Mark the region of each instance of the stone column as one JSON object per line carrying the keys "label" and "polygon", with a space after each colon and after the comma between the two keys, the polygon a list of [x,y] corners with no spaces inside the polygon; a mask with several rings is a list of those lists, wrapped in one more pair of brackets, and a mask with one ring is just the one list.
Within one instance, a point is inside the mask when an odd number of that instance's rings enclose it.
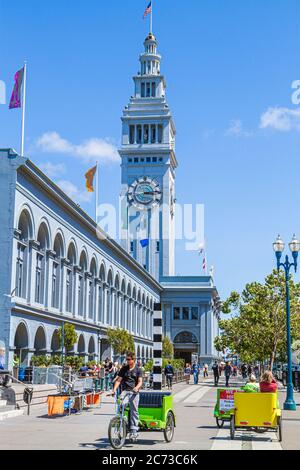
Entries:
{"label": "stone column", "polygon": [[45,308],[48,309],[52,307],[52,277],[53,263],[56,258],[56,252],[55,252],[51,250],[47,250],[45,256],[45,265],[44,286],[44,300]]}
{"label": "stone column", "polygon": [[62,260],[61,258],[61,268],[60,273],[61,271],[60,283],[60,287],[59,285],[60,291],[60,310],[63,314],[67,314],[66,301],[66,286],[67,274],[67,270],[70,266],[70,262],[67,258],[63,258]]}

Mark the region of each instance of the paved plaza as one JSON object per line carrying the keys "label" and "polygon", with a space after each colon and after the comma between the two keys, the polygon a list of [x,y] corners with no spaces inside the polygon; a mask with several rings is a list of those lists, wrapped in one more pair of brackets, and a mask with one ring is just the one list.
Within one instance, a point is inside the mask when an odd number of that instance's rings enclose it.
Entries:
{"label": "paved plaza", "polygon": [[[234,441],[230,441],[229,428],[227,424],[220,431],[217,427],[213,414],[216,398],[216,390],[210,377],[205,383],[202,379],[200,385],[191,385],[179,384],[174,387],[174,402],[177,419],[177,426],[173,442],[169,444],[165,444],[162,433],[155,432],[141,433],[137,445],[127,444],[123,450],[151,450],[155,451],[170,450],[291,450],[300,448],[299,438],[300,430],[300,409],[296,412],[283,412],[283,442],[279,443],[275,433],[258,434],[250,432],[237,433]],[[15,418],[0,423],[1,440],[0,445],[0,450],[11,449],[84,450],[110,450],[107,434],[108,425],[115,412],[112,398],[105,396],[101,407],[81,414],[51,419],[47,418],[47,410],[46,406],[33,411],[32,415]],[[279,391],[281,405],[285,398],[285,389]],[[300,394],[295,393],[295,400],[300,407]],[[242,385],[239,380],[230,385]]]}

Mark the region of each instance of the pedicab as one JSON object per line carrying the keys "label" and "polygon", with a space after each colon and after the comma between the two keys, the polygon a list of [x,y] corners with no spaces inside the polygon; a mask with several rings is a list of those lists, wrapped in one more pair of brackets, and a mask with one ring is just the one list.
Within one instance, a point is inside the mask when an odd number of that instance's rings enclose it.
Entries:
{"label": "pedicab", "polygon": [[[139,408],[139,427],[141,432],[146,431],[162,431],[166,442],[169,443],[173,440],[176,423],[176,419],[173,404],[173,394],[166,392],[143,392],[140,393]],[[130,421],[130,415],[129,402],[132,392],[123,392],[116,401],[116,416],[110,421],[108,432],[109,440],[112,447],[117,450],[121,449],[125,445],[127,437],[130,431],[129,427]]]}
{"label": "pedicab", "polygon": [[234,440],[236,431],[254,431],[260,433],[271,431],[276,432],[280,443],[282,440],[282,422],[281,409],[279,408],[278,397],[278,393],[245,393],[241,391],[234,394],[234,408],[231,413],[230,426],[230,436],[232,440]]}
{"label": "pedicab", "polygon": [[231,389],[228,388],[224,389],[217,389],[217,402],[214,411],[214,415],[218,428],[223,428],[225,422],[230,422],[231,418],[231,413],[234,409],[234,394],[239,390],[235,389]]}

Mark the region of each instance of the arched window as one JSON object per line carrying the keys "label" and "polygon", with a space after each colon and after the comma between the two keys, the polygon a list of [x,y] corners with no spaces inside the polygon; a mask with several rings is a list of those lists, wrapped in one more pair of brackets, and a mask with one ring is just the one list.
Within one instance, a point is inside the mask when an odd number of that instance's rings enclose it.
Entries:
{"label": "arched window", "polygon": [[113,275],[111,269],[108,274],[107,284],[108,284],[107,294],[106,305],[106,324],[110,325],[111,323],[110,319],[112,315],[111,308],[111,302],[113,283]]}
{"label": "arched window", "polygon": [[86,287],[85,276],[85,274],[87,270],[87,264],[86,253],[83,251],[81,254],[79,267],[80,265],[80,271],[78,279],[78,315],[83,316],[85,312]]}
{"label": "arched window", "polygon": [[102,264],[100,270],[100,275],[101,285],[98,286],[98,322],[104,324],[104,301],[105,287],[106,275],[105,266],[106,265]]}
{"label": "arched window", "polygon": [[46,339],[44,327],[40,326],[37,331],[35,337],[34,347],[35,351],[35,355],[41,355],[45,354],[46,350]]}
{"label": "arched window", "polygon": [[14,341],[15,353],[18,358],[19,358],[20,364],[21,365],[27,365],[28,361],[28,353],[29,343],[28,332],[25,324],[24,323],[20,323],[17,328],[15,335]]}
{"label": "arched window", "polygon": [[47,263],[46,252],[49,247],[49,236],[47,227],[45,223],[42,223],[39,229],[38,234],[37,240],[39,245],[39,248],[36,254],[36,261],[35,284],[35,302],[41,304],[45,304],[45,291],[46,291],[45,287],[46,265]]}
{"label": "arched window", "polygon": [[115,293],[114,312],[113,325],[118,327],[120,326],[119,315],[119,309],[120,295],[119,291],[120,291],[119,277],[117,274],[115,281]]}
{"label": "arched window", "polygon": [[75,247],[73,243],[71,243],[68,249],[67,260],[68,258],[69,264],[66,270],[66,311],[70,313],[74,313],[74,305],[73,301],[74,297],[75,275],[74,268],[76,264],[76,254]]}
{"label": "arched window", "polygon": [[51,294],[51,305],[53,308],[60,309],[60,293],[61,291],[60,286],[61,274],[62,266],[61,261],[63,257],[63,241],[61,235],[57,234],[56,238],[55,238],[53,251],[55,252],[52,267],[52,271]]}
{"label": "arched window", "polygon": [[29,239],[32,238],[32,225],[30,217],[27,211],[25,210],[21,213],[18,225],[19,235],[19,239],[17,245],[16,273],[16,296],[22,298],[26,298],[27,277],[28,267],[29,245]]}
{"label": "arched window", "polygon": [[89,288],[89,317],[90,319],[94,319],[96,318],[95,313],[95,305],[96,285],[96,281],[97,271],[95,258],[93,258],[91,264],[90,269],[91,277],[88,282]]}
{"label": "arched window", "polygon": [[174,342],[174,343],[179,344],[185,344],[198,343],[197,337],[192,333],[190,332],[185,331],[180,333],[175,337]]}

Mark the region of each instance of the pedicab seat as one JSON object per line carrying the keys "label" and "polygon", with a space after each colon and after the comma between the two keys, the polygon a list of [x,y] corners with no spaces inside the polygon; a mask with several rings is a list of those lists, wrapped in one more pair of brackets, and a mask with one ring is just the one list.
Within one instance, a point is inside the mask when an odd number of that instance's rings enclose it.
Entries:
{"label": "pedicab seat", "polygon": [[140,394],[139,407],[142,408],[162,408],[163,406],[163,399],[164,397],[168,397],[172,395],[170,392],[141,392]]}

